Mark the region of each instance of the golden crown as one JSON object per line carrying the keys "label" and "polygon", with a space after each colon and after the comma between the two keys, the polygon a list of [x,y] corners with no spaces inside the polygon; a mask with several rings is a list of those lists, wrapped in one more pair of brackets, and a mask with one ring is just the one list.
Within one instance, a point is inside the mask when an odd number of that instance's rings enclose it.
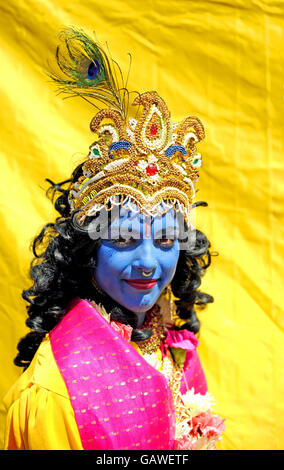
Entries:
{"label": "golden crown", "polygon": [[[198,169],[201,165],[201,155],[197,151],[197,143],[204,139],[204,129],[200,120],[194,116],[188,116],[180,123],[172,123],[169,109],[163,99],[154,91],[137,94],[132,104],[140,118],[126,117],[124,104],[126,86],[118,87],[117,78],[112,69],[114,63],[101,48],[83,33],[72,28],[62,33],[67,54],[63,55],[57,48],[57,60],[64,77],[51,77],[61,85],[60,91],[66,92],[81,96],[89,101],[89,97],[108,105],[95,115],[90,124],[91,131],[95,134],[95,139],[90,148],[88,158],[83,165],[83,174],[71,188],[69,195],[70,211],[78,211],[77,218],[81,225],[87,216],[92,216],[105,207],[108,211],[115,205],[131,207],[147,215],[165,214],[169,207],[174,207],[176,211],[182,212],[187,222],[191,225],[189,216],[195,193],[195,185],[199,175]],[[123,90],[123,99],[119,96]]]}

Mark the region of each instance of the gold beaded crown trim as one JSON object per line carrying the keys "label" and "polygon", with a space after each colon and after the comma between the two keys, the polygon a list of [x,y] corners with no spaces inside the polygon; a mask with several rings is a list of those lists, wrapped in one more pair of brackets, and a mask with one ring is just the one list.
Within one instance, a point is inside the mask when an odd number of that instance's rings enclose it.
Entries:
{"label": "gold beaded crown trim", "polygon": [[89,101],[89,96],[109,106],[100,110],[91,121],[90,127],[95,136],[87,158],[83,165],[83,174],[70,190],[69,199],[71,211],[78,211],[76,216],[80,224],[84,223],[86,217],[94,215],[103,208],[110,210],[115,205],[124,206],[151,216],[164,213],[171,207],[183,213],[186,220],[191,226],[189,216],[195,193],[195,185],[199,176],[198,170],[201,165],[201,155],[197,151],[197,144],[204,139],[204,129],[200,120],[194,116],[188,116],[180,123],[172,123],[169,109],[163,99],[154,91],[138,94],[132,103],[134,111],[139,110],[139,118],[128,117],[123,104],[126,99],[120,99],[120,94],[126,87],[118,87],[116,77],[112,70],[111,61],[101,48],[80,31],[69,29],[63,33],[67,54],[62,56],[57,50],[57,60],[61,71],[66,78],[51,77],[62,85],[60,91],[79,95]]}

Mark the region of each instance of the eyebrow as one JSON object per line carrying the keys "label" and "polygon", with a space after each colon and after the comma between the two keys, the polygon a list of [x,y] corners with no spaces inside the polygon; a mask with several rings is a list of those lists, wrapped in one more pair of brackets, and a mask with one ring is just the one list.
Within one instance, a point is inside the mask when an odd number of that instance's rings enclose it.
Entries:
{"label": "eyebrow", "polygon": [[110,239],[113,235],[117,237],[124,236],[122,235],[126,235],[130,238],[137,238],[137,239],[141,238],[140,233],[140,231],[139,231],[134,228],[127,226],[129,227],[121,227],[121,225],[116,225],[108,228],[108,235],[111,235]]}
{"label": "eyebrow", "polygon": [[167,228],[163,228],[154,233],[154,238],[157,238],[158,235],[163,237],[164,236],[175,234],[177,234],[179,233],[179,229],[176,227],[165,227]]}
{"label": "eyebrow", "polygon": [[[166,236],[179,235],[179,228],[177,227],[172,226],[160,229],[159,229],[155,232],[154,233],[154,239],[160,238]],[[108,228],[108,234],[112,234],[119,235],[123,234],[123,229],[124,231],[126,227],[122,228],[120,224],[115,224]],[[141,229],[140,231],[135,229],[130,226],[128,226],[125,233],[129,234],[129,237],[140,238],[141,238]]]}

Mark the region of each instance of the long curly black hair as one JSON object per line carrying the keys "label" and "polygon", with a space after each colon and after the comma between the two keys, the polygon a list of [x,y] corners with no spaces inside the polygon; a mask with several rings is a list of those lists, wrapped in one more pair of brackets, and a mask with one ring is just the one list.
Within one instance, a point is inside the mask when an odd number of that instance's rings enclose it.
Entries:
{"label": "long curly black hair", "polygon": [[[47,180],[51,185],[47,192],[60,216],[52,223],[47,223],[35,238],[32,246],[34,257],[30,267],[30,274],[33,284],[30,288],[23,291],[22,296],[28,302],[27,309],[28,317],[25,324],[32,330],[18,342],[18,353],[14,361],[15,365],[26,369],[29,365],[44,336],[55,327],[67,311],[68,304],[76,297],[91,300],[103,304],[107,312],[111,314],[111,319],[126,324],[133,326],[132,341],[140,342],[150,337],[153,331],[147,329],[137,329],[137,315],[120,305],[107,295],[99,293],[94,287],[92,280],[92,273],[96,264],[96,249],[100,240],[91,238],[87,230],[83,230],[76,222],[75,217],[70,215],[70,209],[68,198],[70,187],[82,174],[82,163],[74,171],[70,179],[57,184]],[[211,263],[211,257],[214,253],[209,250],[211,245],[204,233],[196,229],[191,233],[194,237],[194,244],[189,244],[189,248],[180,250],[176,272],[171,284],[172,291],[177,300],[175,301],[179,317],[184,320],[182,327],[187,329],[197,334],[200,328],[200,323],[197,317],[196,310],[202,309],[209,303],[214,301],[213,297],[199,290],[202,277]],[[207,206],[207,202],[197,202],[194,206]],[[90,218],[85,221],[85,227],[91,222]]]}

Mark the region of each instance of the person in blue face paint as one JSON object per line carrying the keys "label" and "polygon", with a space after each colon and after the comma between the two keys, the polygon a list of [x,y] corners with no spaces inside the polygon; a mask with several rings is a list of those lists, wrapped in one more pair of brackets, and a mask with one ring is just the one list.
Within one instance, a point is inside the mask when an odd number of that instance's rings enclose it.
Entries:
{"label": "person in blue face paint", "polygon": [[[135,328],[143,325],[145,314],[154,304],[166,287],[170,285],[175,299],[175,308],[182,321],[182,327],[197,334],[201,325],[194,310],[214,301],[212,296],[199,290],[201,278],[211,263],[210,243],[206,235],[199,230],[188,231],[182,216],[171,207],[164,215],[158,214],[154,217],[144,215],[124,208],[109,221],[107,229],[94,237],[93,233],[97,226],[95,217],[89,217],[83,227],[79,226],[75,217],[70,216],[69,195],[70,182],[77,181],[82,173],[82,163],[73,173],[72,179],[56,184],[48,180],[52,185],[47,193],[55,202],[55,207],[60,216],[55,223],[47,223],[32,244],[35,257],[31,265],[30,274],[33,281],[32,287],[23,291],[23,298],[29,303],[26,324],[31,330],[18,344],[18,354],[14,361],[17,366],[27,368],[45,335],[62,319],[69,303],[76,297],[94,300],[97,304],[102,303],[113,319],[128,323],[133,327],[133,338],[137,340],[144,337],[143,330]],[[207,206],[206,202],[197,202],[195,206]],[[185,236],[188,240],[179,250]]]}
{"label": "person in blue face paint", "polygon": [[[111,218],[113,211],[107,212],[104,230],[94,236],[97,226],[97,217],[88,217],[83,227],[78,225],[75,218],[70,215],[68,198],[70,182],[74,183],[81,175],[82,165],[76,169],[71,180],[51,185],[50,192],[53,198],[59,193],[54,206],[61,215],[54,223],[46,225],[33,242],[33,251],[35,256],[30,272],[33,283],[32,287],[23,291],[23,298],[29,303],[27,325],[31,331],[18,343],[18,354],[14,362],[25,371],[9,397],[7,407],[12,420],[19,402],[23,408],[20,413],[30,415],[36,407],[37,420],[33,425],[34,434],[29,428],[15,430],[8,421],[5,440],[7,449],[21,448],[34,449],[83,449],[85,445],[69,399],[64,401],[64,406],[58,408],[57,400],[61,397],[65,386],[61,382],[49,344],[49,337],[68,313],[74,299],[85,299],[115,326],[120,325],[119,330],[122,335],[129,334],[128,341],[154,367],[163,360],[161,355],[153,358],[157,351],[165,353],[163,342],[166,334],[160,334],[159,323],[162,317],[156,315],[163,304],[163,316],[170,303],[160,303],[169,286],[175,298],[175,309],[178,319],[172,328],[175,332],[186,331],[196,335],[201,327],[195,311],[197,306],[204,308],[205,304],[213,301],[213,297],[199,290],[201,278],[211,263],[210,242],[200,230],[184,231],[184,218],[172,207],[164,214],[146,215],[127,207],[122,208]],[[200,392],[205,393],[206,383],[197,355],[191,375],[199,375],[203,388]],[[41,387],[48,392],[48,400],[43,407],[41,402]],[[38,373],[41,378],[39,383],[33,382]],[[114,354],[110,343],[109,354]],[[182,245],[185,234],[188,240]],[[202,201],[195,206],[207,204]],[[24,435],[29,431],[29,437]],[[33,397],[27,395],[35,393]]]}
{"label": "person in blue face paint", "polygon": [[[204,202],[193,203],[202,159],[197,147],[206,135],[200,118],[190,115],[178,123],[173,123],[166,102],[154,91],[136,93],[132,104],[137,110],[128,114],[129,96],[120,66],[102,48],[81,30],[68,28],[59,35],[63,41],[56,54],[58,72],[49,73],[61,92],[82,97],[99,109],[91,121],[90,128],[95,135],[86,160],[76,168],[70,180],[57,184],[51,182],[50,194],[60,215],[53,223],[47,223],[32,244],[34,257],[30,270],[32,286],[21,294],[28,304],[26,324],[31,331],[18,343],[18,354],[13,363],[25,370],[6,398],[7,420],[4,448],[34,450],[60,449],[111,450],[187,450],[195,448],[213,449],[224,425],[215,415],[212,421],[210,397],[196,398],[196,393],[207,395],[207,385],[197,352],[200,323],[195,312],[214,299],[200,290],[201,279],[211,262],[210,243],[205,234],[191,225],[191,210]],[[210,430],[208,435],[202,435],[200,421],[205,431]]]}

